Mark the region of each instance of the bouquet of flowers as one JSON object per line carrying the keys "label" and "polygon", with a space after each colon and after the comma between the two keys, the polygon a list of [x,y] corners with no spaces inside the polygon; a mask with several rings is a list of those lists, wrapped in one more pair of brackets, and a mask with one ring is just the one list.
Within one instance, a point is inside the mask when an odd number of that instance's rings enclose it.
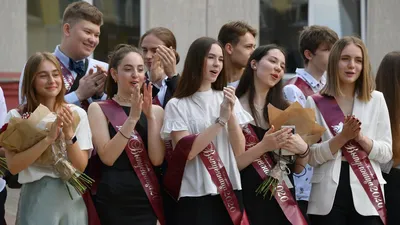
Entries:
{"label": "bouquet of flowers", "polygon": [[[55,121],[56,115],[50,111],[44,105],[39,105],[33,113],[24,113],[21,118],[17,117],[12,117],[9,122],[5,127],[4,131],[0,133],[0,145],[9,150],[17,153],[25,151],[47,136],[54,121]],[[68,160],[67,156],[65,139],[63,133],[61,133],[54,143],[49,146],[35,162],[34,165],[45,166],[50,166],[62,180],[71,184],[79,194],[83,194],[90,186],[95,181],[85,174],[78,171],[73,166]],[[79,115],[74,110],[73,114],[74,118],[73,125],[74,132],[80,121]],[[67,184],[67,190],[69,190]]]}
{"label": "bouquet of flowers", "polygon": [[[288,107],[287,109],[283,111],[270,104],[268,106],[268,114],[271,126],[273,125],[276,129],[280,129],[285,126],[295,127],[296,131],[309,146],[317,142],[318,142],[325,130],[325,128],[316,123],[315,114],[314,110],[309,108],[303,108],[297,101]],[[274,151],[277,159],[276,165],[269,171],[269,175],[256,190],[257,194],[261,194],[265,197],[269,189],[273,195],[278,185],[281,184],[284,179],[290,172],[290,170],[287,166],[287,164],[292,162],[294,157],[291,153],[286,150],[279,149]],[[292,186],[288,184],[289,187]]]}

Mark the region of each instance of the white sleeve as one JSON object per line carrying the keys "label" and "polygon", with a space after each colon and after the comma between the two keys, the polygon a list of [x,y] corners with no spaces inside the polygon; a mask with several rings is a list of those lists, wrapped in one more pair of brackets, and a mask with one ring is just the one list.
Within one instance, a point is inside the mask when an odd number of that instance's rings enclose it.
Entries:
{"label": "white sleeve", "polygon": [[392,150],[392,140],[391,127],[388,109],[383,94],[379,92],[378,98],[379,96],[379,115],[377,123],[378,123],[377,129],[375,132],[377,133],[376,137],[373,141],[373,145],[369,155],[369,158],[378,162],[382,164],[389,162],[392,158],[393,155]]}
{"label": "white sleeve", "polygon": [[75,133],[76,139],[77,137],[77,142],[81,150],[86,150],[91,151],[93,148],[92,139],[92,135],[88,120],[87,114],[84,110],[77,106],[71,105],[71,109],[74,111],[77,111],[80,118],[80,121],[76,129]]}
{"label": "white sleeve", "polygon": [[3,91],[0,86],[0,127],[4,125],[7,113],[7,109],[5,100]]}
{"label": "white sleeve", "polygon": [[76,91],[72,92],[66,95],[65,96],[64,98],[67,103],[73,104],[79,106],[81,106],[79,99],[76,94],[75,92]]}
{"label": "white sleeve", "polygon": [[239,124],[242,127],[246,125],[252,121],[254,120],[250,113],[249,113],[245,110],[244,109],[241,104],[238,98],[236,96],[236,101],[234,107],[234,112],[237,120]]}
{"label": "white sleeve", "polygon": [[285,99],[291,103],[298,102],[304,107],[305,107],[306,103],[306,98],[302,91],[295,85],[291,84],[287,85],[283,88],[283,91]]}
{"label": "white sleeve", "polygon": [[184,116],[185,115],[181,112],[185,110],[182,107],[182,103],[180,108],[178,108],[178,102],[182,100],[180,100],[175,98],[172,98],[167,104],[165,108],[164,119],[163,126],[161,130],[161,135],[162,139],[167,140],[171,140],[171,139],[170,135],[172,131],[184,131],[189,130],[188,125],[185,121]]}
{"label": "white sleeve", "polygon": [[[335,158],[330,149],[329,143],[330,139],[319,143],[316,143],[310,146],[310,153],[309,164],[314,167],[323,164],[328,161],[332,160],[336,159]],[[329,128],[327,128],[319,111],[316,105],[311,96],[307,98],[306,107],[307,108],[311,108],[315,110],[316,118],[321,120],[322,121],[318,121],[320,125],[325,127],[326,131],[324,132],[329,132]]]}

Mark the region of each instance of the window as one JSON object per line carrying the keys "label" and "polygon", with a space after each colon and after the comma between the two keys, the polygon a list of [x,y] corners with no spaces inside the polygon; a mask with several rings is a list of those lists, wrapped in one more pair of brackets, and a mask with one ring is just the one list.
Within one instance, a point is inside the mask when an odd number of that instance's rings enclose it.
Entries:
{"label": "window", "polygon": [[68,4],[76,1],[72,0],[28,0],[27,3],[27,24],[28,30],[27,34],[28,46],[28,57],[38,51],[44,51],[53,52],[56,46],[56,45],[60,44],[61,39],[61,35],[62,19],[63,13]]}
{"label": "window", "polygon": [[329,27],[338,33],[339,37],[350,35],[354,35],[363,38],[361,35],[366,30],[362,28],[365,26],[365,13],[362,13],[361,7],[365,0],[326,0],[322,1],[318,0],[260,0],[260,45],[262,45],[274,43],[284,48],[287,54],[287,73],[294,73],[296,68],[303,67],[303,60],[298,48],[298,37],[300,32],[304,26],[313,25],[324,25]]}
{"label": "window", "polygon": [[94,57],[99,60],[107,62],[109,53],[113,50],[116,45],[121,43],[130,44],[137,46],[140,38],[140,0],[120,0],[116,1],[102,0],[93,0],[93,4],[104,14],[104,23],[101,29],[100,40],[99,44],[94,52]]}
{"label": "window", "polygon": [[287,56],[287,67],[286,69],[288,73],[294,73],[297,67],[302,67],[303,61],[298,49],[298,34],[303,27],[308,25],[308,0],[260,0],[260,45],[271,44],[276,44],[285,48]]}

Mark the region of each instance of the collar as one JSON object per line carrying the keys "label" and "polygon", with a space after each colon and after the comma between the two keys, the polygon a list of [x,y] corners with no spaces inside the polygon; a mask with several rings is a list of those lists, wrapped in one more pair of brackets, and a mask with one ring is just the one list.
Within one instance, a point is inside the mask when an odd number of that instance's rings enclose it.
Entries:
{"label": "collar", "polygon": [[[153,85],[154,86],[158,88],[159,90],[162,86],[163,88],[166,84],[166,80],[168,79],[168,76],[166,76],[162,81],[161,87],[159,87],[156,83],[152,83]],[[145,75],[146,75],[147,78],[150,82],[150,71],[147,71]]]}
{"label": "collar", "polygon": [[[69,64],[70,58],[63,53],[60,49],[60,45],[57,45],[55,49],[53,54],[61,61],[61,63],[69,69]],[[83,61],[85,64],[84,59],[80,60],[76,61],[76,62]]]}
{"label": "collar", "polygon": [[296,74],[305,80],[311,87],[316,88],[319,84],[323,86],[325,86],[326,82],[326,76],[324,72],[324,75],[322,77],[320,82],[319,82],[310,74],[303,69],[301,68],[297,68],[296,70]]}

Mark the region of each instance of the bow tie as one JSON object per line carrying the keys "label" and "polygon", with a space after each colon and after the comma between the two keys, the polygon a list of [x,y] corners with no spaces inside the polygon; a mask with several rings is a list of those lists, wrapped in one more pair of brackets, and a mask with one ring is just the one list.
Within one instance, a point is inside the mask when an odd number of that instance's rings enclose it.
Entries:
{"label": "bow tie", "polygon": [[83,61],[80,61],[76,62],[71,59],[70,59],[69,64],[69,68],[73,71],[75,72],[79,75],[85,75],[85,66]]}

